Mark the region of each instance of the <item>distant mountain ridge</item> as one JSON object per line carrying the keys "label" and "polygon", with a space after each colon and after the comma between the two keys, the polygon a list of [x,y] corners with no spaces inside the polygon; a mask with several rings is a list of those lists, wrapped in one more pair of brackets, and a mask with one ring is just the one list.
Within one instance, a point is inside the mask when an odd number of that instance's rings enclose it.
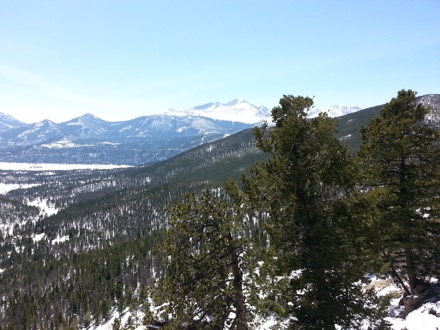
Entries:
{"label": "distant mountain ridge", "polygon": [[24,125],[22,122],[8,115],[4,114],[0,112],[0,130],[2,130],[12,128],[17,126]]}
{"label": "distant mountain ridge", "polygon": [[213,102],[191,108],[187,110],[169,110],[165,113],[180,116],[203,116],[219,120],[236,121],[248,124],[255,124],[259,123],[263,120],[270,120],[271,113],[269,109],[263,106],[255,106],[240,98],[238,98],[226,103]]}
{"label": "distant mountain ridge", "polygon": [[115,122],[109,122],[101,119],[91,114],[87,114],[58,124],[46,119],[40,122],[32,124],[23,123],[7,115],[0,113],[0,156],[2,161],[17,162],[44,162],[116,164],[138,165],[163,160],[203,143],[210,142],[253,126],[269,116],[269,109],[262,107],[256,107],[241,99],[237,99],[227,103],[212,103],[208,105],[195,107],[186,111],[172,111],[162,114],[139,117],[131,120]]}
{"label": "distant mountain ridge", "polygon": [[[236,99],[227,103],[212,102],[186,110],[170,110],[163,114],[139,117],[131,120],[116,122],[109,122],[89,114],[58,124],[48,120],[32,124],[26,124],[0,112],[0,159],[5,162],[105,164],[126,165],[139,165],[164,160],[204,143],[211,142],[259,124],[264,120],[271,121],[269,108],[255,106],[242,99]],[[330,117],[337,117],[339,122],[338,137],[356,150],[360,142],[359,127],[364,126],[379,112],[383,105],[361,110],[357,107],[335,107],[328,110]],[[440,94],[432,94],[418,97],[418,101],[432,109],[426,120],[433,125],[440,128]],[[320,110],[310,113],[309,117],[316,115]]]}
{"label": "distant mountain ridge", "polygon": [[[377,116],[384,106],[385,105],[379,105],[371,107],[342,116],[337,117],[338,122],[337,137],[353,150],[357,150],[361,143],[361,137],[360,128],[367,126],[372,119]],[[425,120],[428,124],[436,128],[440,129],[440,94],[430,94],[417,97],[417,102],[429,108],[430,112],[426,115]]]}
{"label": "distant mountain ridge", "polygon": [[358,106],[346,106],[332,105],[334,106],[323,108],[325,109],[314,109],[308,113],[308,117],[311,118],[317,117],[319,113],[324,112],[328,114],[328,116],[332,118],[339,117],[352,113],[357,112],[362,110],[363,109]]}

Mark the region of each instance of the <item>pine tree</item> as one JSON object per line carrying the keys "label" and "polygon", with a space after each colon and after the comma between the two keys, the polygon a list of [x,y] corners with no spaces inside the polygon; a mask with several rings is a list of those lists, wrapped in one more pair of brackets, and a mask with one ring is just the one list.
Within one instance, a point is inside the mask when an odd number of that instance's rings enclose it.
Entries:
{"label": "pine tree", "polygon": [[[438,241],[440,234],[439,214],[440,168],[440,132],[429,126],[424,120],[429,110],[417,102],[416,93],[411,90],[400,90],[396,98],[391,100],[362,132],[363,141],[358,154],[359,163],[363,170],[363,180],[364,190],[376,195],[376,205],[380,212],[380,216],[377,220],[377,233],[376,242],[385,261],[390,264],[393,273],[408,293],[417,293],[417,284],[427,275],[439,274],[438,259],[440,252]],[[404,276],[398,275],[404,270]]]}
{"label": "pine tree", "polygon": [[248,329],[247,316],[244,293],[242,263],[244,248],[244,240],[242,231],[243,213],[238,202],[234,200],[221,189],[212,191],[206,191],[199,197],[193,194],[187,195],[183,203],[176,204],[170,211],[170,222],[164,251],[169,259],[164,278],[156,292],[156,296],[163,296],[164,300],[169,302],[169,311],[173,317],[171,328],[184,325],[188,328],[195,329],[221,329],[228,323],[231,329],[243,330]]}
{"label": "pine tree", "polygon": [[359,326],[359,322],[371,312],[367,307],[367,297],[363,295],[360,282],[366,272],[360,254],[361,248],[355,233],[359,231],[356,219],[350,215],[349,198],[354,189],[355,169],[353,158],[348,151],[335,137],[336,122],[324,113],[313,119],[307,119],[307,112],[313,107],[313,100],[307,97],[285,95],[280,101],[280,105],[271,110],[275,127],[271,128],[266,124],[261,128],[256,128],[255,133],[258,147],[271,155],[269,160],[254,167],[251,176],[244,178],[244,189],[256,208],[267,216],[265,225],[269,234],[269,257],[266,261],[266,270],[270,271],[267,275],[269,279],[275,278],[271,290],[265,293],[271,309],[282,315],[292,317],[291,329],[335,329],[336,324],[346,328]]}

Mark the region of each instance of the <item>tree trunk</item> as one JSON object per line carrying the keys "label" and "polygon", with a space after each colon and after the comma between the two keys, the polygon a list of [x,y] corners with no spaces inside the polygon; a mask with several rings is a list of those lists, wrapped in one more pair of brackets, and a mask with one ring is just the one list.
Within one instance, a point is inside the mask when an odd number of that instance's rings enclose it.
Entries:
{"label": "tree trunk", "polygon": [[[408,219],[408,215],[406,213],[408,212],[407,207],[408,192],[406,187],[408,181],[408,177],[406,165],[407,158],[402,155],[400,160],[399,173],[399,177],[400,187],[399,192],[400,206],[405,213],[403,219],[407,223],[404,222],[405,230],[409,231],[409,227],[410,219]],[[410,247],[404,247],[404,251],[407,270],[408,280],[409,287],[412,294],[416,294],[416,273],[413,255]],[[407,231],[407,243],[411,243],[411,233]]]}
{"label": "tree trunk", "polygon": [[409,286],[412,294],[417,294],[416,286],[417,282],[417,279],[415,267],[411,249],[406,247],[404,250],[405,254],[407,270]]}
{"label": "tree trunk", "polygon": [[[235,299],[235,309],[236,317],[232,328],[238,330],[248,330],[247,324],[247,320],[245,302],[245,298],[243,292],[243,273],[240,268],[239,261],[239,257],[234,247],[231,247],[231,264],[233,276],[234,277],[233,284]],[[229,235],[228,239],[231,244],[233,239],[231,235]]]}

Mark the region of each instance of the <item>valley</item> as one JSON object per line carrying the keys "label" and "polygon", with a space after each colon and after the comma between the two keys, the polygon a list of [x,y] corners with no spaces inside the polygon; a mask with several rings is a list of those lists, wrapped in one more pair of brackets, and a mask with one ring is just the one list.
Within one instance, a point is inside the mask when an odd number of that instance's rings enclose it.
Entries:
{"label": "valley", "polygon": [[[78,322],[86,326],[93,321],[99,322],[107,317],[115,300],[120,301],[120,310],[136,305],[134,301],[141,284],[147,286],[161,270],[161,255],[156,251],[166,220],[164,211],[173,202],[180,199],[183,194],[219,185],[231,175],[236,177],[251,164],[263,156],[256,151],[251,131],[243,131],[223,140],[202,146],[174,157],[168,161],[144,166],[112,169],[87,168],[66,170],[59,170],[51,166],[48,170],[38,169],[2,170],[0,180],[3,185],[14,184],[22,188],[8,191],[0,200],[1,212],[0,260],[2,301],[0,326],[5,327],[5,320],[14,320],[14,328],[26,328],[23,317],[29,313],[39,320],[39,328],[51,328]],[[31,310],[26,309],[18,314],[15,309],[27,304]],[[53,314],[60,315],[59,321],[53,321]],[[83,296],[87,292],[93,292],[92,296]],[[74,322],[76,314],[82,315]],[[46,211],[51,207],[52,213]],[[55,325],[50,322],[60,322]]]}
{"label": "valley", "polygon": [[[163,118],[153,125],[166,129],[138,139],[116,140],[114,131],[108,131],[95,141],[90,135],[105,131],[103,127],[116,126],[118,132],[128,132],[127,125],[104,123],[89,114],[64,126],[78,128],[85,122],[103,125],[101,130],[94,126],[88,128],[88,138],[69,139],[52,123],[47,122],[38,126],[55,135],[37,140],[29,134],[35,127],[26,131],[21,127],[1,130],[0,151],[2,162],[0,168],[0,329],[90,329],[105,322],[116,312],[121,315],[130,311],[132,325],[147,325],[149,289],[164,272],[165,257],[161,248],[168,223],[167,210],[187,194],[220,188],[229,177],[237,180],[256,163],[266,160],[269,156],[257,148],[250,124],[209,119],[209,123],[216,126],[212,131],[175,137],[183,123],[175,124]],[[384,106],[380,105],[338,117],[337,137],[354,152],[358,149],[361,142],[360,128],[367,125]],[[440,95],[421,97],[434,108],[428,119],[431,126],[440,127]],[[30,139],[15,144],[15,138],[24,134]],[[129,124],[131,128],[148,119],[143,118]],[[28,161],[27,166],[19,167],[17,162]],[[205,124],[208,119],[196,117]],[[192,131],[195,123],[187,123]],[[60,166],[52,163],[66,161]]]}

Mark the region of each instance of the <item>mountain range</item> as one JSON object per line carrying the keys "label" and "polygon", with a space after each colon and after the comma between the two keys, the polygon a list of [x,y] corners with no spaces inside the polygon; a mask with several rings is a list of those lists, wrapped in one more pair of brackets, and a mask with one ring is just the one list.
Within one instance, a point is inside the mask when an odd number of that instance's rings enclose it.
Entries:
{"label": "mountain range", "polygon": [[253,126],[270,116],[270,112],[267,108],[254,106],[243,100],[238,99],[224,104],[218,102],[196,107],[185,111],[170,110],[166,113],[139,117],[131,120],[115,122],[109,122],[101,119],[91,114],[87,114],[62,123],[57,123],[47,120],[32,124],[25,124],[7,115],[0,113],[0,156],[3,161],[10,162],[56,163],[115,164],[137,165],[166,159],[203,143],[213,141]]}
{"label": "mountain range", "polygon": [[[140,117],[125,121],[111,122],[103,120],[91,114],[87,114],[62,123],[57,123],[47,120],[31,124],[26,124],[0,112],[0,158],[4,162],[21,162],[44,163],[139,165],[164,160],[204,143],[211,142],[259,124],[264,120],[270,122],[270,110],[262,106],[255,106],[242,99],[236,99],[226,103],[212,102],[185,110],[169,110],[165,113]],[[356,122],[365,116],[370,117],[369,113],[376,114],[381,106],[369,108],[362,110],[358,107],[348,107],[334,106],[325,110],[330,117],[338,117],[340,121],[340,132],[350,131],[350,126],[357,126]],[[438,124],[440,116],[440,94],[420,96],[419,101],[433,108],[427,120]],[[357,145],[360,137],[357,129],[340,137],[349,144]],[[312,109],[308,117],[315,117],[321,110]]]}

